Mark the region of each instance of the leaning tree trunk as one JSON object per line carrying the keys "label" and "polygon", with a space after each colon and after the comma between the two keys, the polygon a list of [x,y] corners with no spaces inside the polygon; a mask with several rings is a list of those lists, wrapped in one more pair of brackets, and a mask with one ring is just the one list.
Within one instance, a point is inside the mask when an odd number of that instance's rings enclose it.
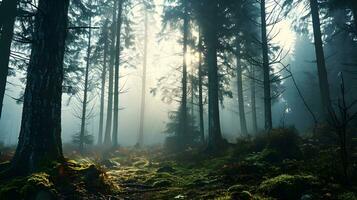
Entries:
{"label": "leaning tree trunk", "polygon": [[256,102],[256,90],[255,75],[255,71],[254,66],[252,66],[250,71],[251,75],[250,85],[251,99],[251,104],[252,122],[252,127],[253,133],[257,133],[258,129],[257,123],[257,119]]}
{"label": "leaning tree trunk", "polygon": [[107,111],[106,124],[104,140],[104,144],[106,145],[110,145],[111,143],[111,133],[112,125],[113,105],[113,85],[114,69],[115,51],[116,21],[116,8],[117,2],[118,1],[114,0],[114,4],[112,20],[111,35],[110,55],[109,72],[108,100],[107,105]]}
{"label": "leaning tree trunk", "polygon": [[148,11],[145,11],[145,18],[144,43],[144,48],[143,63],[142,82],[141,106],[140,117],[140,123],[138,139],[137,145],[140,147],[142,147],[144,143],[144,129],[145,111],[146,91],[146,78],[147,64],[147,60],[148,40]]}
{"label": "leaning tree trunk", "polygon": [[86,64],[85,73],[84,91],[84,96],[82,104],[81,126],[79,141],[79,148],[80,152],[83,152],[85,142],[85,138],[86,130],[85,131],[86,125],[87,114],[88,94],[88,84],[89,72],[90,65],[91,45],[91,21],[92,19],[90,15],[89,18],[89,29],[87,52]]}
{"label": "leaning tree trunk", "polygon": [[313,29],[314,36],[315,50],[317,62],[318,74],[320,90],[321,99],[322,101],[321,103],[327,119],[329,118],[329,114],[332,109],[331,103],[330,100],[330,96],[328,78],[326,68],[324,53],[323,46],[321,30],[320,26],[321,26],[320,22],[319,13],[318,3],[317,0],[310,0],[311,13],[312,17]]}
{"label": "leaning tree trunk", "polygon": [[199,57],[198,76],[198,81],[199,99],[199,115],[200,139],[203,144],[205,140],[204,126],[203,109],[203,82],[202,57],[202,53],[203,49],[202,42],[201,30],[200,29],[199,36]]}
{"label": "leaning tree trunk", "polygon": [[239,115],[240,121],[241,133],[244,135],[248,135],[246,120],[244,104],[243,86],[242,73],[242,68],[240,60],[240,45],[239,40],[237,35],[236,40],[236,56],[237,74],[237,91],[238,101]]}
{"label": "leaning tree trunk", "polygon": [[104,29],[103,36],[105,44],[104,45],[103,65],[101,77],[101,90],[100,109],[100,117],[99,124],[98,141],[98,145],[101,145],[103,141],[103,131],[104,113],[105,95],[106,79],[107,69],[107,65],[108,45],[108,21],[107,19],[104,25]]}
{"label": "leaning tree trunk", "polygon": [[0,17],[1,17],[0,26],[0,31],[1,29],[0,36],[0,117],[1,119],[2,113],[3,101],[5,93],[7,78],[9,66],[10,50],[13,35],[15,19],[17,14],[17,0],[3,0],[1,4]]}
{"label": "leaning tree trunk", "polygon": [[115,61],[114,85],[114,115],[113,124],[112,143],[115,148],[118,144],[118,137],[119,109],[119,76],[120,56],[121,32],[122,18],[123,0],[119,0],[118,7],[117,25],[116,40]]}
{"label": "leaning tree trunk", "polygon": [[265,0],[261,0],[261,30],[262,36],[261,34],[262,40],[262,44],[263,62],[264,92],[264,102],[265,122],[265,130],[268,131],[272,129],[272,120],[271,99],[271,90],[270,73],[269,58],[269,54],[267,34],[266,15]]}
{"label": "leaning tree trunk", "polygon": [[39,0],[38,5],[38,11],[35,20],[32,48],[27,74],[27,82],[24,97],[22,120],[18,144],[15,155],[12,161],[12,165],[13,169],[25,173],[35,172],[41,169],[46,163],[50,163],[54,161],[63,161],[62,145],[61,138],[61,104],[63,76],[63,62],[67,29],[69,0]]}
{"label": "leaning tree trunk", "polygon": [[222,142],[222,137],[220,124],[219,105],[219,80],[218,76],[217,55],[218,42],[217,29],[217,25],[218,1],[210,1],[206,7],[207,11],[205,15],[206,18],[204,27],[205,29],[204,31],[207,50],[206,62],[208,67],[208,127],[209,131],[208,144],[208,149],[213,151],[217,150]]}

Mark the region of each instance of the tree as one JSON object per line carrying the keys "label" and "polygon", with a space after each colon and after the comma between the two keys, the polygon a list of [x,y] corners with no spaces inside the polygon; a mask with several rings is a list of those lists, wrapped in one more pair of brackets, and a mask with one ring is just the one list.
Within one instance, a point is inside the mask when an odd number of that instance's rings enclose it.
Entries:
{"label": "tree", "polygon": [[236,39],[236,54],[237,82],[237,93],[238,99],[239,115],[241,131],[243,135],[247,135],[248,133],[247,127],[246,120],[244,105],[243,86],[243,79],[242,74],[243,68],[240,60],[241,58],[241,45],[239,41],[240,37],[239,36],[239,32],[237,32]]}
{"label": "tree", "polygon": [[331,110],[332,108],[330,98],[330,93],[327,73],[326,68],[324,53],[323,46],[321,30],[320,26],[321,26],[320,22],[319,13],[318,3],[317,0],[310,0],[310,6],[313,26],[314,40],[316,57],[318,73],[320,90],[322,106],[326,115],[327,119],[328,118],[328,114]]}
{"label": "tree", "polygon": [[27,82],[24,97],[23,113],[22,117],[20,134],[17,148],[12,161],[12,169],[24,173],[29,173],[37,171],[46,163],[54,161],[63,161],[62,145],[61,138],[61,104],[63,76],[63,61],[65,46],[65,40],[67,31],[68,11],[69,0],[60,1],[52,0],[40,0],[38,3],[38,8],[35,20],[35,26],[31,53],[27,76]]}
{"label": "tree", "polygon": [[100,100],[100,105],[99,124],[98,141],[98,145],[101,145],[103,142],[103,136],[104,116],[104,108],[105,94],[105,90],[107,74],[107,67],[108,47],[108,26],[109,22],[110,21],[106,20],[103,27],[103,36],[104,44],[103,66],[101,76],[102,81],[101,85]]}
{"label": "tree", "polygon": [[222,137],[220,124],[219,105],[219,86],[218,71],[217,60],[218,38],[218,26],[217,22],[218,12],[218,0],[210,0],[205,2],[204,6],[206,11],[202,12],[202,16],[206,20],[202,21],[203,35],[206,46],[207,53],[205,58],[208,69],[208,127],[208,149],[214,150],[218,148],[222,141]]}
{"label": "tree", "polygon": [[116,39],[115,60],[114,81],[114,114],[113,123],[112,142],[114,147],[118,145],[118,135],[119,105],[119,68],[120,64],[121,38],[122,15],[124,0],[119,0],[118,5],[117,25],[116,26],[117,30],[116,31]]}
{"label": "tree", "polygon": [[272,121],[271,100],[271,88],[270,76],[269,55],[268,40],[267,33],[266,12],[265,4],[265,0],[261,0],[260,4],[261,8],[261,27],[262,47],[263,63],[262,68],[263,66],[264,88],[264,98],[265,128],[268,131],[272,129]]}
{"label": "tree", "polygon": [[0,117],[1,119],[2,111],[3,101],[5,93],[7,76],[8,76],[9,67],[10,51],[11,44],[13,36],[15,19],[17,14],[17,8],[18,0],[3,0],[0,7],[0,19],[1,17],[0,26],[0,31],[1,29],[0,36]]}
{"label": "tree", "polygon": [[[87,51],[86,62],[85,75],[83,97],[82,107],[81,126],[79,141],[79,149],[82,153],[84,146],[84,140],[86,131],[85,129],[86,125],[87,113],[88,91],[89,81],[90,61],[91,51],[92,29],[91,31],[92,21],[92,17],[90,13],[88,17],[89,17],[88,28],[89,26],[88,35],[88,42]],[[89,6],[91,6],[91,2],[89,2]]]}
{"label": "tree", "polygon": [[204,111],[203,106],[204,108],[203,101],[203,62],[202,58],[203,48],[203,43],[201,33],[201,28],[199,28],[199,34],[198,51],[199,55],[198,74],[198,86],[199,98],[198,96],[199,102],[198,101],[199,107],[199,125],[200,135],[200,139],[202,143],[205,141],[204,123],[204,119],[203,117]]}
{"label": "tree", "polygon": [[145,111],[146,91],[146,81],[147,65],[148,37],[148,22],[149,24],[148,17],[148,7],[149,6],[145,5],[144,29],[144,49],[143,58],[142,79],[141,98],[141,102],[140,119],[140,123],[138,139],[137,145],[140,147],[142,147],[144,143],[144,128],[145,122],[144,124],[145,115]]}
{"label": "tree", "polygon": [[117,2],[118,1],[114,0],[114,2],[112,18],[111,35],[110,36],[111,40],[110,47],[110,51],[109,72],[109,80],[108,95],[107,110],[106,125],[104,139],[104,144],[107,145],[111,144],[111,133],[112,125],[113,105],[113,79],[114,75],[115,49],[116,23],[116,19],[117,13],[116,12]]}

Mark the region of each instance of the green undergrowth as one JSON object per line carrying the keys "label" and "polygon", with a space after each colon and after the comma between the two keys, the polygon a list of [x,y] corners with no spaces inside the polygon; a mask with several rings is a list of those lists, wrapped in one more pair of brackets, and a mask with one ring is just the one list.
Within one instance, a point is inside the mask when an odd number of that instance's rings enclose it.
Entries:
{"label": "green undergrowth", "polygon": [[95,196],[99,199],[105,199],[105,196],[114,194],[119,192],[119,188],[114,184],[111,181],[103,170],[89,161],[79,160],[78,161],[70,160],[63,164],[57,163],[41,172],[30,174],[31,175],[5,180],[1,180],[0,185],[0,199],[8,200],[23,199],[27,200],[38,199],[44,199],[48,200],[55,199],[83,199]]}

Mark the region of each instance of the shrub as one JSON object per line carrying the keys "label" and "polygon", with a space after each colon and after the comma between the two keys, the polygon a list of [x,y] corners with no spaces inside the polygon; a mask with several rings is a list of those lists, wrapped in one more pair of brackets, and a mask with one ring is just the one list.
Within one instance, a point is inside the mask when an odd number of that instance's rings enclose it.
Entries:
{"label": "shrub", "polygon": [[308,175],[288,175],[284,174],[273,178],[266,180],[262,182],[258,189],[258,191],[266,195],[279,199],[288,199],[292,200],[296,199],[300,199],[303,194],[309,190],[310,190],[319,185],[318,180],[316,177]]}

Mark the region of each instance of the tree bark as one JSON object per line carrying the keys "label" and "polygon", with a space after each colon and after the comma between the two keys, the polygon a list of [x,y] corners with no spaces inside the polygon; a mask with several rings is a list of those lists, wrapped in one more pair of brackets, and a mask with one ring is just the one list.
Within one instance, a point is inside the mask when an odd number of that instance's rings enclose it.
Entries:
{"label": "tree bark", "polygon": [[106,145],[110,145],[111,143],[111,133],[112,125],[113,105],[113,90],[114,84],[113,86],[114,68],[115,54],[116,24],[116,14],[117,16],[116,10],[117,4],[117,0],[114,0],[113,14],[112,18],[111,37],[110,51],[109,76],[108,99],[106,124],[104,140],[104,144]]}
{"label": "tree bark", "polygon": [[[82,152],[83,152],[84,148],[86,129],[87,110],[88,98],[88,86],[89,70],[90,66],[91,46],[91,29],[89,28],[89,30],[87,49],[85,74],[84,91],[83,90],[84,94],[82,105],[81,127],[80,134],[80,138],[79,151]],[[90,15],[89,17],[89,26],[90,28],[91,26],[92,17]]]}
{"label": "tree bark", "polygon": [[200,139],[203,144],[205,140],[204,126],[203,109],[203,81],[202,58],[202,54],[203,48],[201,32],[201,28],[200,27],[199,38],[199,59],[198,76],[198,80],[199,98],[199,118],[200,124],[199,122],[200,132]]}
{"label": "tree bark", "polygon": [[148,40],[148,12],[149,11],[145,10],[145,18],[144,43],[144,48],[143,63],[142,82],[141,106],[140,117],[140,124],[138,140],[137,145],[140,147],[142,147],[144,143],[144,129],[145,111],[146,91],[146,78],[147,64],[147,60]]}
{"label": "tree bark", "polygon": [[258,129],[257,122],[256,102],[256,84],[254,78],[255,80],[255,70],[253,66],[251,68],[251,78],[250,82],[251,100],[251,105],[252,121],[252,125],[253,133],[257,133]]}
{"label": "tree bark", "polygon": [[118,144],[118,136],[119,110],[119,76],[120,58],[120,54],[121,34],[122,17],[123,1],[125,0],[119,0],[118,7],[117,25],[116,40],[115,61],[114,85],[114,114],[113,125],[112,142],[115,148]]}
{"label": "tree bark", "polygon": [[187,133],[187,126],[188,128],[187,119],[187,53],[188,41],[189,27],[188,4],[187,0],[184,0],[184,6],[183,37],[183,62],[182,83],[182,92],[181,107],[180,118],[181,116],[180,128],[182,129],[179,133],[180,140],[184,142],[187,138],[186,139]]}
{"label": "tree bark", "polygon": [[240,60],[240,47],[239,38],[240,37],[236,36],[236,56],[237,74],[237,91],[238,101],[239,115],[240,121],[241,133],[244,135],[248,135],[246,120],[244,104],[243,86],[242,73],[242,68]]}
{"label": "tree bark", "polygon": [[68,19],[67,15],[68,11],[69,0],[40,0],[38,3],[38,10],[35,19],[35,23],[30,61],[27,73],[27,82],[25,91],[21,127],[18,144],[15,155],[12,161],[12,169],[17,170],[23,173],[31,173],[39,170],[45,165],[54,161],[63,161],[62,145],[61,138],[61,104],[63,76],[63,62]]}
{"label": "tree bark", "polygon": [[268,131],[272,129],[272,120],[271,99],[271,90],[270,73],[269,58],[269,54],[267,34],[266,15],[265,0],[261,0],[261,21],[262,43],[263,63],[263,67],[264,87],[264,102],[265,122],[265,130]]}
{"label": "tree bark", "polygon": [[108,22],[109,24],[108,19],[105,23],[104,28],[104,37],[103,35],[105,42],[104,46],[103,65],[101,79],[101,91],[100,110],[99,130],[98,135],[98,145],[101,145],[103,141],[103,130],[104,114],[105,94],[106,81],[107,71],[107,65],[108,45]]}
{"label": "tree bark", "polygon": [[205,28],[204,32],[205,36],[205,41],[207,48],[207,52],[206,61],[208,68],[208,120],[209,118],[208,127],[209,131],[208,144],[208,149],[213,151],[217,150],[222,142],[222,137],[220,124],[219,103],[219,80],[218,76],[217,55],[218,42],[217,29],[217,24],[218,2],[215,0],[211,0],[213,1],[209,1],[206,7],[207,12],[205,14]]}
{"label": "tree bark", "polygon": [[6,84],[9,67],[10,51],[14,28],[15,19],[17,14],[17,8],[18,0],[3,0],[0,7],[1,9],[0,11],[1,15],[0,28],[1,31],[0,36],[0,119],[2,115],[3,100],[5,93],[6,88]]}
{"label": "tree bark", "polygon": [[318,4],[317,0],[310,0],[311,13],[312,17],[313,28],[314,38],[315,50],[317,62],[318,74],[320,90],[321,99],[322,101],[321,103],[327,119],[329,118],[329,114],[332,109],[330,98],[329,86],[327,73],[324,54],[322,38],[320,21]]}

